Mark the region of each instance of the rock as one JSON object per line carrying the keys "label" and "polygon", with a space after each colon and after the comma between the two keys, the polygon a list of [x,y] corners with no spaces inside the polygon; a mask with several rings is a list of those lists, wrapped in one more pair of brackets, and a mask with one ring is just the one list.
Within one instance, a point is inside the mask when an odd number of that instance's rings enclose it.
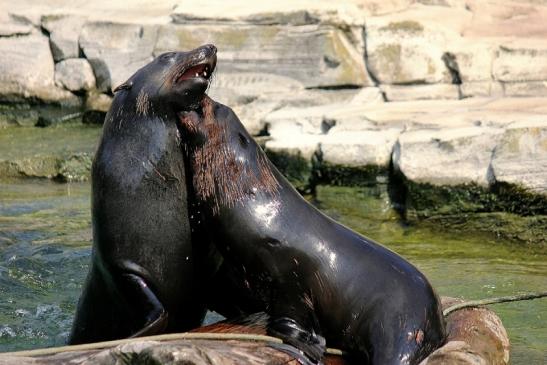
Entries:
{"label": "rock", "polygon": [[447,41],[445,34],[436,29],[430,29],[418,21],[412,19],[397,21],[391,21],[387,18],[373,19],[367,23],[366,33],[367,61],[368,70],[380,84],[439,83],[451,83],[450,73],[443,63],[442,58],[444,52],[443,47]]}
{"label": "rock", "polygon": [[49,45],[48,38],[40,34],[33,34],[17,37],[0,38],[0,52],[3,56],[0,60],[0,98],[5,101],[20,101],[24,99],[37,99],[48,102],[57,102],[69,105],[79,105],[79,99],[73,94],[56,86],[54,82],[54,65]]}
{"label": "rock", "polygon": [[265,151],[272,162],[285,176],[295,188],[302,192],[308,192],[313,178],[314,163],[314,159],[319,147],[320,136],[313,136],[301,134],[292,134],[283,138],[270,140],[265,143]]}
{"label": "rock", "polygon": [[8,14],[11,19],[16,22],[22,24],[26,24],[32,26],[35,30],[40,28],[40,23],[41,16],[39,10],[31,9],[26,9],[26,11],[10,11]]}
{"label": "rock", "polygon": [[479,0],[465,0],[465,6],[473,15],[461,32],[464,37],[475,38],[505,38],[525,40],[532,38],[543,40],[547,35],[547,24],[545,20],[547,17],[547,8],[545,1],[525,0],[510,1],[502,0],[491,0],[487,1]]}
{"label": "rock", "polygon": [[246,22],[254,24],[267,25],[279,24],[296,26],[314,24],[334,24],[346,26],[354,25],[363,26],[364,19],[354,1],[342,0],[335,3],[327,0],[303,0],[296,2],[288,0],[280,0],[276,2],[249,2],[245,0],[236,0],[230,1],[229,5],[220,0],[213,0],[208,2],[208,6],[204,7],[202,2],[198,0],[193,0],[177,6],[171,15],[174,23],[186,24],[190,22],[206,21],[211,22]]}
{"label": "rock", "polygon": [[267,133],[268,129],[268,125],[264,122],[264,117],[279,107],[281,103],[278,101],[271,101],[260,99],[251,103],[235,106],[233,109],[248,131],[252,135],[258,135]]}
{"label": "rock", "polygon": [[480,81],[476,82],[465,82],[460,85],[461,98],[478,97],[502,97],[504,94],[504,85],[498,82],[494,81]]}
{"label": "rock", "polygon": [[503,133],[503,129],[490,127],[464,127],[460,128],[437,130],[418,130],[401,133],[393,153],[393,160],[394,168],[399,171],[408,179],[416,183],[427,183],[435,185],[445,185],[476,184],[480,186],[488,186],[490,179],[488,175],[492,153]]}
{"label": "rock", "polygon": [[8,14],[0,14],[0,37],[11,37],[27,35],[31,33],[34,29],[32,25],[25,22],[19,22],[15,21],[12,17],[8,16]]}
{"label": "rock", "polygon": [[525,188],[532,193],[547,195],[547,121],[543,120],[534,121],[516,122],[508,127],[503,135],[494,152],[491,166],[493,178],[495,182],[501,182],[513,184]]}
{"label": "rock", "polygon": [[534,44],[532,42],[521,44],[517,43],[501,46],[499,50],[499,55],[495,60],[493,66],[493,75],[496,80],[507,82],[517,82],[542,81],[547,80],[547,48],[542,40]]}
{"label": "rock", "polygon": [[321,141],[320,147],[323,162],[333,165],[339,165],[355,167],[376,166],[388,167],[394,145],[400,132],[400,129],[392,128],[384,130],[354,131],[336,131],[337,127],[334,127]]}
{"label": "rock", "polygon": [[[97,90],[102,91],[109,91],[124,82],[137,70],[152,60],[154,47],[157,35],[157,26],[151,25],[126,24],[106,22],[92,22],[85,25],[80,36],[80,46],[88,60],[92,65],[97,82]],[[177,49],[188,49],[191,47],[185,46]]]}
{"label": "rock", "polygon": [[74,154],[65,159],[61,161],[58,167],[58,173],[57,178],[65,182],[87,181],[89,178],[93,159],[92,155],[85,153],[77,153],[79,154]]}
{"label": "rock", "polygon": [[[492,64],[497,52],[497,46],[495,42],[478,39],[467,39],[458,37],[450,40],[446,47],[447,52],[444,53],[443,60],[448,67],[453,71],[457,72],[458,83],[479,82],[492,80]],[[455,81],[454,76],[452,72],[452,80]]]}
{"label": "rock", "polygon": [[72,58],[73,59],[68,59],[58,62],[55,66],[55,82],[58,86],[63,87],[71,91],[91,90],[95,85],[95,77],[90,64],[86,59]]}
{"label": "rock", "polygon": [[246,72],[235,72],[225,73],[216,71],[214,75],[210,89],[209,94],[212,98],[227,105],[233,106],[249,104],[256,100],[260,100],[270,103],[276,103],[281,99],[287,99],[281,96],[289,93],[300,96],[304,91],[303,85],[299,82],[293,79],[273,74]]}
{"label": "rock", "polygon": [[344,32],[332,26],[309,25],[295,27],[275,25],[263,26],[233,24],[229,25],[165,25],[160,28],[155,54],[167,51],[182,49],[190,49],[206,43],[213,43],[219,48],[217,74],[233,73],[272,74],[293,79],[308,88],[342,86],[367,86],[372,84],[366,73],[363,57],[363,50],[358,48],[359,45],[352,44]]}
{"label": "rock", "polygon": [[530,97],[543,96],[547,96],[547,80],[545,81],[517,82],[508,82],[503,84],[504,90],[506,96]]}
{"label": "rock", "polygon": [[[90,162],[95,151],[101,132],[101,128],[88,127],[83,129],[80,124],[72,123],[61,123],[52,128],[21,127],[3,129],[0,135],[0,177],[20,177],[59,178],[65,180],[86,180],[89,176]],[[59,110],[64,111],[64,107]]]}
{"label": "rock", "polygon": [[459,99],[459,89],[458,85],[450,84],[434,84],[432,85],[410,85],[406,86],[394,85],[381,85],[380,88],[383,91],[387,101],[398,101],[419,100],[442,99]]}
{"label": "rock", "polygon": [[52,15],[42,17],[41,23],[43,28],[49,32],[51,49],[55,61],[57,62],[66,59],[79,57],[79,36],[83,26],[86,21],[86,17],[71,15]]}
{"label": "rock", "polygon": [[93,91],[86,94],[85,109],[89,111],[98,111],[106,113],[110,108],[113,99],[111,96]]}
{"label": "rock", "polygon": [[326,115],[331,112],[333,108],[340,107],[342,105],[337,105],[327,104],[329,105],[315,106],[307,108],[291,107],[287,107],[274,111],[262,119],[269,125],[269,134],[276,139],[288,138],[292,135],[311,134],[324,134],[331,126]]}
{"label": "rock", "polygon": [[364,104],[382,102],[384,101],[384,97],[380,88],[376,87],[363,87],[358,92],[350,101],[351,104],[360,105]]}

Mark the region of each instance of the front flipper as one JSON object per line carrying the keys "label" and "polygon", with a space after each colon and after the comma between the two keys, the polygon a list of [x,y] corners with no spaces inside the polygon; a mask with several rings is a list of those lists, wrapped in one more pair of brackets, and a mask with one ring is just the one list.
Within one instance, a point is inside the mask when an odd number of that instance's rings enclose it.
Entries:
{"label": "front flipper", "polygon": [[132,338],[134,337],[149,336],[159,334],[163,332],[167,326],[168,320],[168,315],[160,301],[142,277],[131,273],[122,274],[122,288],[121,292],[125,295],[129,305],[131,305],[134,313],[136,324],[141,328],[128,335]]}
{"label": "front flipper", "polygon": [[326,347],[325,338],[318,334],[312,329],[306,329],[293,319],[285,317],[281,318],[271,319],[268,324],[267,333],[278,338],[302,351],[306,355],[309,357],[312,362],[319,363],[323,358]]}

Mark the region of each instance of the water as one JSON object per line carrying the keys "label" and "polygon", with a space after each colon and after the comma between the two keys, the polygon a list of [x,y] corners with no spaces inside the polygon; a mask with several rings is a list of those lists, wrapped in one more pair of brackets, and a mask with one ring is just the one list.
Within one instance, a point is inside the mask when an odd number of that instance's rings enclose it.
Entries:
{"label": "water", "polygon": [[[78,296],[87,271],[91,243],[89,184],[58,184],[45,181],[24,181],[0,182],[0,352],[14,350],[60,345],[66,340]],[[319,187],[316,204],[330,215],[347,225],[385,244],[417,265],[430,279],[441,295],[462,297],[475,299],[547,289],[547,254],[544,249],[526,247],[464,232],[440,232],[425,228],[408,227],[402,226],[389,207],[384,189],[359,189]],[[547,299],[499,305],[492,307],[500,316],[510,336],[512,347],[512,364],[547,364]]]}

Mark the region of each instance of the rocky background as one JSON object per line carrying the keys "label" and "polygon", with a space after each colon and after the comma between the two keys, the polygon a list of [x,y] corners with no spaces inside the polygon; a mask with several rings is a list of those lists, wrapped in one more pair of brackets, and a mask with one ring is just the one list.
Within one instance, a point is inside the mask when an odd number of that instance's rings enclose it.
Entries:
{"label": "rocky background", "polygon": [[[65,128],[35,129],[83,118],[84,123],[101,123],[113,95],[111,90],[160,53],[173,50],[187,50],[205,43],[214,43],[219,49],[218,67],[210,96],[234,108],[248,129],[259,139],[271,158],[301,191],[312,192],[318,183],[383,186],[391,204],[408,219],[432,219],[436,224],[457,215],[480,214],[484,229],[501,233],[508,224],[512,226],[512,238],[544,242],[547,229],[547,21],[547,0],[312,0],[264,2],[234,1],[162,1],[0,0],[0,128],[0,176],[28,176],[75,180],[87,179],[99,130],[72,123]],[[41,142],[28,136],[36,132]]]}

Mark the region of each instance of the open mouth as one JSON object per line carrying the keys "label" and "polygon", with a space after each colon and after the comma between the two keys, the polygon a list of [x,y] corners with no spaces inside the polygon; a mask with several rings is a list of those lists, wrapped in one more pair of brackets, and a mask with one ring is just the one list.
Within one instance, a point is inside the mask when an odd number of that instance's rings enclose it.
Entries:
{"label": "open mouth", "polygon": [[180,76],[177,78],[177,82],[179,82],[190,79],[195,78],[203,78],[209,80],[215,67],[208,63],[204,63],[191,67],[187,70]]}

